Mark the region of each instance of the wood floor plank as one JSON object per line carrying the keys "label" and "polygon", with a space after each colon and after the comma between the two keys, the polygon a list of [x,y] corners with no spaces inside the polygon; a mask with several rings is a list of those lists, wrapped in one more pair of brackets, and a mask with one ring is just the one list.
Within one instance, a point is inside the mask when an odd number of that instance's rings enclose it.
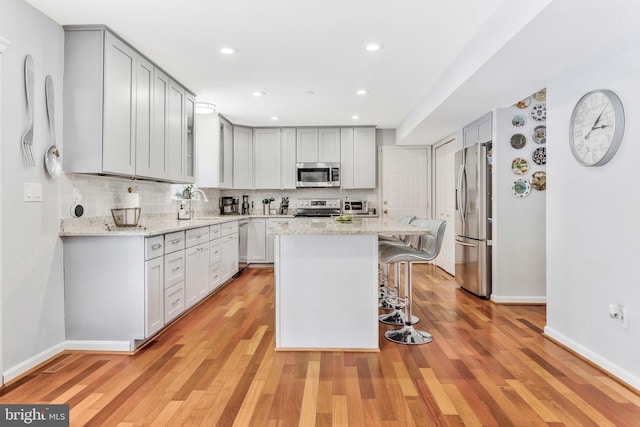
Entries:
{"label": "wood floor plank", "polygon": [[431,332],[435,340],[422,346],[399,345],[385,340],[383,333],[394,327],[379,325],[380,353],[327,352],[275,352],[274,278],[272,269],[249,269],[176,321],[135,355],[71,352],[60,355],[0,390],[0,403],[69,403],[72,426],[283,426],[465,426],[633,426],[640,417],[640,395],[541,335],[546,322],[544,306],[497,305],[460,290],[451,276],[430,264],[414,265],[415,313],[421,320],[417,327]]}

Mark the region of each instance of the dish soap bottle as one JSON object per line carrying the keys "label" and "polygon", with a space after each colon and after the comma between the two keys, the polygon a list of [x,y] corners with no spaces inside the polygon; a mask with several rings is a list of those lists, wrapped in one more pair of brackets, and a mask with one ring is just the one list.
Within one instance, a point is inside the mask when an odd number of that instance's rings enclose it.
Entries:
{"label": "dish soap bottle", "polygon": [[190,215],[188,213],[185,208],[185,203],[181,201],[180,206],[178,213],[178,219],[181,220],[188,220],[190,219]]}

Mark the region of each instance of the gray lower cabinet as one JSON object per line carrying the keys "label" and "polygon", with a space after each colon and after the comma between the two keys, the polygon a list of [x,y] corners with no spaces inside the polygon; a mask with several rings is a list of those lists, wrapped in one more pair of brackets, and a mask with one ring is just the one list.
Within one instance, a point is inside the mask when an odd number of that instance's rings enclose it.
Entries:
{"label": "gray lower cabinet", "polygon": [[186,230],[186,238],[185,261],[186,265],[185,280],[185,308],[189,308],[204,298],[209,292],[209,266],[210,262],[209,251],[209,226]]}

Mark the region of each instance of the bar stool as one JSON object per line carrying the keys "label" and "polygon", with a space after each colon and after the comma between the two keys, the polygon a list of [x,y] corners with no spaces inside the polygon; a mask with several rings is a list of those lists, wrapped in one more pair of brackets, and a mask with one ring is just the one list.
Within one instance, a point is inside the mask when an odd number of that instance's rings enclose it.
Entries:
{"label": "bar stool", "polygon": [[385,332],[385,337],[390,341],[402,344],[424,344],[432,341],[432,335],[425,331],[415,330],[413,326],[416,322],[412,313],[412,264],[417,261],[421,262],[430,261],[436,258],[440,251],[447,222],[440,220],[416,220],[411,224],[423,229],[427,232],[420,236],[416,244],[409,246],[387,246],[380,254],[380,259],[382,263],[405,262],[405,297],[389,297],[389,302],[396,307],[404,307],[406,311],[404,318],[403,328]]}
{"label": "bar stool", "polygon": [[[397,296],[398,288],[398,282],[394,280],[394,287],[389,286],[389,264],[380,263],[379,272],[379,309],[388,310],[394,309],[387,303],[386,298],[392,296]],[[378,236],[379,253],[385,248],[390,245],[395,246],[405,246],[409,244],[408,236]],[[410,224],[417,218],[414,216],[403,216],[397,218],[397,220],[406,224]],[[396,277],[399,277],[399,269],[396,273]],[[393,323],[396,324],[403,324],[401,323]]]}

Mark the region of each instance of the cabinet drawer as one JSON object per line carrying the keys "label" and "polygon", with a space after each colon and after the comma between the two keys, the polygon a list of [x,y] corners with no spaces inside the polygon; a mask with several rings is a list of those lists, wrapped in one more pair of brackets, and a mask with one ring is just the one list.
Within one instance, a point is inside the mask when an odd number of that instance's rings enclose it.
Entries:
{"label": "cabinet drawer", "polygon": [[210,241],[210,265],[214,265],[216,263],[220,262],[221,258],[221,243],[220,239],[218,239]]}
{"label": "cabinet drawer", "polygon": [[185,248],[185,231],[178,231],[180,232],[169,233],[164,236],[165,247],[164,252],[166,254],[180,250]]}
{"label": "cabinet drawer", "polygon": [[184,282],[181,282],[164,291],[164,321],[166,325],[169,322],[174,319],[183,312],[185,308],[184,299]]}
{"label": "cabinet drawer", "polygon": [[209,236],[210,240],[213,240],[218,238],[221,237],[221,227],[220,223],[215,225],[211,225],[209,228]]}
{"label": "cabinet drawer", "polygon": [[220,263],[216,263],[216,264],[211,266],[209,272],[210,272],[209,291],[211,292],[216,289],[222,284],[220,267]]}
{"label": "cabinet drawer", "polygon": [[222,236],[227,236],[234,233],[237,233],[239,229],[238,221],[231,221],[233,222],[229,222],[221,224],[221,232]]}
{"label": "cabinet drawer", "polygon": [[208,226],[204,227],[201,227],[193,229],[186,230],[186,248],[191,247],[199,244],[204,243],[209,241],[209,227]]}
{"label": "cabinet drawer", "polygon": [[164,236],[153,236],[155,237],[145,238],[145,260],[149,260],[155,258],[164,254]]}
{"label": "cabinet drawer", "polygon": [[185,268],[185,260],[184,251],[182,250],[165,255],[164,260],[165,265],[164,268],[165,273],[164,288],[165,290],[184,280]]}

